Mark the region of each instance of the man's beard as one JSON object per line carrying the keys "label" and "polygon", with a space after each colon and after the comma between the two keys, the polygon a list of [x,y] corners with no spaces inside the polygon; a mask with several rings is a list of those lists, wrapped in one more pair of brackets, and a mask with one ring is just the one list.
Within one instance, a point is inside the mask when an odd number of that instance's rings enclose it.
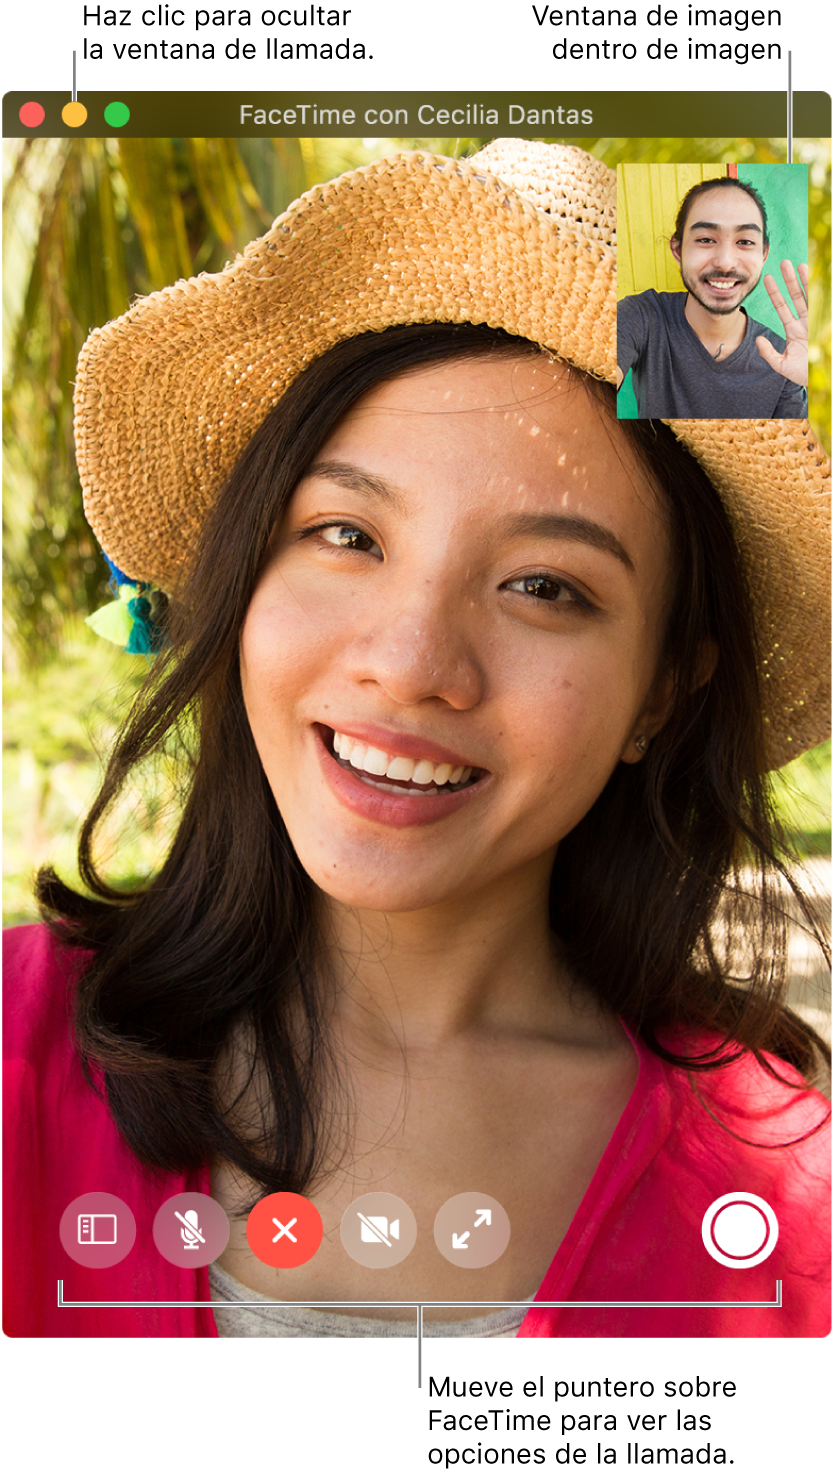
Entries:
{"label": "man's beard", "polygon": [[[695,288],[705,286],[699,277],[693,277],[694,286],[690,283],[684,273],[683,267],[679,263],[679,268],[683,284],[688,294],[694,298],[703,309],[716,316],[726,316],[738,311],[744,302],[753,292],[759,284],[761,272],[740,298],[735,291],[731,295],[736,300],[731,302],[710,300],[706,301]],[[741,284],[746,285],[740,277],[729,278],[723,274],[718,274],[714,280],[733,280]]]}

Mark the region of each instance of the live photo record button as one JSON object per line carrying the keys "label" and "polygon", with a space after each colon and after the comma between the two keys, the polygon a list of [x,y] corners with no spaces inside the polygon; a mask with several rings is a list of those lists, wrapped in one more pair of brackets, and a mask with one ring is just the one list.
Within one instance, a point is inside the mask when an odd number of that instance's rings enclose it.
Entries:
{"label": "live photo record button", "polygon": [[761,1197],[746,1191],[733,1191],[714,1200],[705,1213],[702,1224],[702,1237],[706,1250],[718,1263],[732,1268],[745,1269],[761,1264],[770,1256],[777,1244],[779,1229],[777,1218],[771,1206]]}
{"label": "live photo record button", "polygon": [[198,1192],[182,1192],[168,1199],[157,1212],[153,1226],[153,1238],[158,1251],[174,1265],[188,1267],[203,1267],[217,1259],[225,1249],[230,1235],[230,1225],[226,1214],[219,1204],[209,1196]]}
{"label": "live photo record button", "polygon": [[60,1219],[59,1234],[63,1248],[71,1258],[79,1264],[94,1269],[103,1269],[116,1265],[128,1255],[136,1240],[136,1223],[132,1211],[121,1199],[109,1193],[93,1191],[78,1197],[67,1206]]}
{"label": "live photo record button", "polygon": [[282,1269],[291,1269],[304,1264],[312,1258],[319,1248],[323,1235],[322,1220],[316,1207],[303,1196],[288,1192],[280,1192],[265,1197],[255,1205],[248,1218],[246,1232],[248,1243],[253,1254],[266,1265]]}

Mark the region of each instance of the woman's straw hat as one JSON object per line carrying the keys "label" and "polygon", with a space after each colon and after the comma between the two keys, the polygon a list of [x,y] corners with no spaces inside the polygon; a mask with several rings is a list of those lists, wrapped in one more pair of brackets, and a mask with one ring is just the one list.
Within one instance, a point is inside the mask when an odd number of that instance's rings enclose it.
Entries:
{"label": "woman's straw hat", "polygon": [[[188,563],[208,508],[251,435],[303,367],[342,339],[396,325],[434,321],[483,323],[532,340],[595,376],[616,382],[616,176],[605,165],[575,147],[501,139],[467,160],[407,153],[355,170],[304,195],[223,271],[180,282],[137,301],[121,318],[90,334],[79,359],[75,395],[77,456],[88,520],[107,554],[126,573],[171,591]],[[757,619],[772,767],[780,765],[828,735],[830,599],[829,462],[806,421],[670,421],[671,426],[709,475],[726,505],[749,580]]]}

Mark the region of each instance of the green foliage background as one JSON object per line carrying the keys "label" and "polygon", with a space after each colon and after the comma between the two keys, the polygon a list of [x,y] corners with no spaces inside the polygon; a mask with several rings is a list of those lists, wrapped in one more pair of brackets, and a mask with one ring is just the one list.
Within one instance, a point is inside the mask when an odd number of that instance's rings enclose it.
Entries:
{"label": "green foliage background", "polygon": [[[400,149],[418,147],[455,155],[473,153],[489,139],[30,139],[7,142],[4,155],[4,650],[7,712],[4,745],[7,840],[3,882],[7,917],[31,916],[31,875],[48,858],[73,875],[73,835],[97,782],[100,756],[112,741],[124,702],[143,677],[143,659],[120,655],[87,631],[83,618],[108,598],[105,566],[84,520],[72,442],[72,387],[77,355],[90,329],[122,313],[135,297],[202,270],[218,270],[303,191],[343,171]],[[826,140],[800,140],[794,156],[810,165],[810,402],[813,425],[828,444],[830,228],[829,147]],[[164,759],[112,819],[115,875],[125,878],[153,871],[166,844],[171,822]],[[571,141],[606,161],[783,162],[785,140],[576,138]],[[826,748],[791,766],[780,782],[781,808],[801,851],[828,849]]]}

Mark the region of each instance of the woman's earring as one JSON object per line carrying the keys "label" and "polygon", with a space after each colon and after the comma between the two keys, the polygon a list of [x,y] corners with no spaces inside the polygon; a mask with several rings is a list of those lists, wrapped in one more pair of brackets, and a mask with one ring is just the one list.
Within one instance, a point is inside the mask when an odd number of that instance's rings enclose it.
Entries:
{"label": "woman's earring", "polygon": [[638,751],[642,754],[646,752],[647,748],[647,738],[643,735],[639,735],[635,741],[635,745]]}

